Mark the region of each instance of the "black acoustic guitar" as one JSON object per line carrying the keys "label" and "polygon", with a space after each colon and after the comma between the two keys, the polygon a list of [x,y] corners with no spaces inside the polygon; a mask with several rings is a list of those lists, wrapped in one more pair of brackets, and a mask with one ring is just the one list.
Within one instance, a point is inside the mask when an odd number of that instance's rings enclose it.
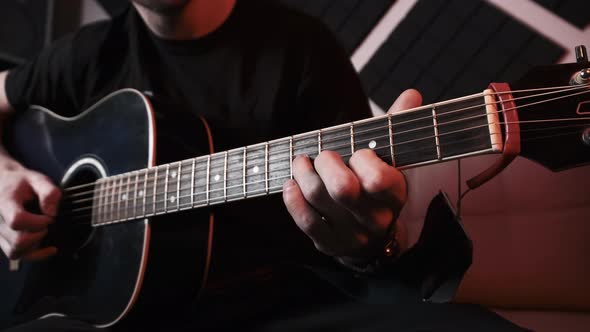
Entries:
{"label": "black acoustic guitar", "polygon": [[[515,84],[493,83],[481,93],[342,125],[221,152],[204,151],[203,156],[155,166],[156,124],[149,99],[134,89],[117,91],[75,118],[63,118],[42,107],[33,107],[19,115],[5,139],[11,152],[28,167],[44,173],[61,186],[64,196],[57,222],[51,226],[48,239],[60,248],[58,255],[44,262],[30,263],[21,262],[18,271],[8,272],[8,259],[1,258],[0,300],[6,306],[3,321],[16,317],[42,317],[66,315],[88,320],[97,326],[110,326],[119,322],[135,310],[150,307],[181,306],[194,296],[206,280],[210,257],[212,229],[207,207],[243,199],[281,192],[283,181],[292,178],[292,161],[299,153],[314,156],[323,150],[337,151],[345,161],[358,149],[372,149],[384,160],[401,169],[483,154],[498,154],[498,161],[468,183],[469,187],[475,188],[496,175],[518,155],[531,159],[554,171],[590,164],[590,66],[585,58],[577,63],[536,68]],[[190,270],[178,270],[162,252],[171,241],[163,241],[158,232],[150,232],[153,217],[201,207],[209,221],[192,224],[202,226],[182,229],[195,245],[186,249],[194,263]],[[210,142],[205,121],[201,126],[204,142]],[[173,274],[177,276],[174,282],[161,281]]]}

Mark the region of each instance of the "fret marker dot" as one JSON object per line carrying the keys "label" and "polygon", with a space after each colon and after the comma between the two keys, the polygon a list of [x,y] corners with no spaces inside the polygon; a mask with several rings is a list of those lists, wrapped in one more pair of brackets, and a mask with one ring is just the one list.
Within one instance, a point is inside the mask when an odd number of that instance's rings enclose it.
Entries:
{"label": "fret marker dot", "polygon": [[176,171],[171,171],[170,176],[173,178],[175,178],[177,174]]}
{"label": "fret marker dot", "polygon": [[214,179],[215,181],[219,181],[220,177],[220,175],[218,174],[216,175],[215,175]]}
{"label": "fret marker dot", "polygon": [[143,195],[143,190],[140,190],[138,193],[138,197],[142,197]]}
{"label": "fret marker dot", "polygon": [[369,147],[369,148],[373,149],[375,148],[377,144],[375,140],[371,140],[373,141],[370,141],[368,145]]}
{"label": "fret marker dot", "polygon": [[170,198],[170,202],[173,203],[174,203],[176,199],[175,196],[172,195]]}
{"label": "fret marker dot", "polygon": [[256,165],[253,169],[253,173],[258,173],[259,169],[258,165],[257,167]]}
{"label": "fret marker dot", "polygon": [[127,199],[127,195],[126,194],[122,194],[121,196],[121,200],[124,201]]}

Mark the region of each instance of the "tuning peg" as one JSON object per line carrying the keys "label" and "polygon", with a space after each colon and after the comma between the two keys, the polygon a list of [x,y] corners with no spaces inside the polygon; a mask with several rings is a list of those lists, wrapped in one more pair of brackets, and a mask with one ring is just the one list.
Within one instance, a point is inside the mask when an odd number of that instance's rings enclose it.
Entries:
{"label": "tuning peg", "polygon": [[580,45],[575,47],[575,54],[577,62],[578,63],[588,63],[588,57],[587,53],[586,48],[584,45]]}

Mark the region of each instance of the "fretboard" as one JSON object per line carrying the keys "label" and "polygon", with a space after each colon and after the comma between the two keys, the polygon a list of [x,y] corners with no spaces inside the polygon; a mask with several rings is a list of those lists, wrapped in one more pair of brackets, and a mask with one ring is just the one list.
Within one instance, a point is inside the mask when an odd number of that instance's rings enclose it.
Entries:
{"label": "fretboard", "polygon": [[371,149],[381,158],[393,166],[402,169],[479,154],[498,152],[503,149],[498,115],[492,92],[487,90],[483,93],[421,107],[395,114],[389,114],[262,143],[148,168],[101,179],[95,185],[92,209],[92,225],[96,226],[132,220],[281,192],[284,181],[293,178],[292,161],[297,155],[306,155],[314,159],[321,151],[328,150],[338,152],[346,164],[354,152],[363,149]]}

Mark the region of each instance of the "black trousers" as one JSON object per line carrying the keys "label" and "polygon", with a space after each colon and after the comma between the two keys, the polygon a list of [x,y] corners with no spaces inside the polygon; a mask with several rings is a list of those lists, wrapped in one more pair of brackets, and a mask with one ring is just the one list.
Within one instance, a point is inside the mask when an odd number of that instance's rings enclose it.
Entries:
{"label": "black trousers", "polygon": [[9,329],[10,332],[37,331],[114,331],[197,331],[220,330],[259,331],[408,331],[416,332],[437,331],[526,331],[484,307],[473,304],[436,304],[423,302],[410,295],[404,295],[405,286],[400,284],[400,292],[396,293],[391,304],[373,305],[355,301],[309,274],[289,271],[289,278],[281,277],[267,278],[263,281],[248,283],[241,282],[233,286],[229,285],[220,292],[206,292],[189,316],[179,317],[172,314],[165,317],[159,310],[141,320],[125,325],[118,325],[107,330],[95,328],[86,323],[66,318],[48,318],[34,321]]}

